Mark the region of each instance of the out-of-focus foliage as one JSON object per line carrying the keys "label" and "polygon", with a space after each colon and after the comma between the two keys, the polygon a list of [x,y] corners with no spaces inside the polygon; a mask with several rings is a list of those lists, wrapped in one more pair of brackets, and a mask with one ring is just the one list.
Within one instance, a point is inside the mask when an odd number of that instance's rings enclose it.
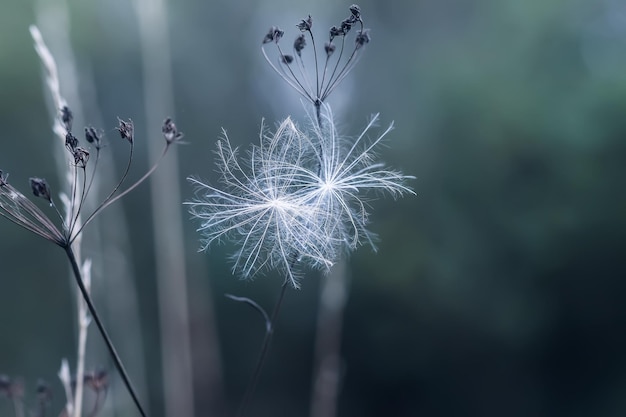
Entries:
{"label": "out-of-focus foliage", "polygon": [[[381,236],[377,255],[362,248],[351,260],[351,289],[344,325],[343,354],[345,377],[339,402],[339,415],[352,416],[540,416],[618,416],[626,414],[626,335],[624,243],[626,204],[623,181],[626,175],[626,8],[619,0],[497,1],[493,0],[394,0],[360,3],[373,37],[359,65],[330,101],[346,134],[358,134],[370,113],[381,112],[382,124],[395,120],[396,127],[379,157],[417,179],[412,183],[419,197],[372,202],[372,229]],[[176,96],[176,121],[189,144],[180,148],[181,182],[190,174],[215,179],[212,150],[223,126],[236,146],[256,141],[262,116],[271,122],[289,114],[303,121],[304,112],[296,96],[264,63],[258,47],[269,25],[281,25],[288,39],[297,35],[296,23],[310,13],[321,32],[346,13],[348,2],[208,2],[200,0],[169,3]],[[59,406],[63,395],[55,377],[61,358],[74,355],[74,303],[61,251],[3,220],[0,233],[0,373],[22,376],[31,392],[38,376],[50,380]],[[109,150],[117,155],[114,127],[118,116],[135,120],[138,140],[158,140],[158,126],[143,125],[140,58],[134,10],[126,1],[70,2],[70,34],[80,71],[81,94],[96,94],[97,106],[76,117],[78,126],[100,120],[111,143]],[[29,176],[41,176],[58,185],[50,125],[38,63],[28,32],[38,6],[28,1],[9,0],[0,5],[0,169],[10,173],[11,184],[26,191]],[[281,277],[270,276],[243,283],[230,275],[226,246],[199,255],[195,225],[187,221],[187,247],[192,287],[212,286],[222,347],[226,402],[232,408],[243,391],[262,336],[262,323],[252,312],[220,296],[225,292],[249,296],[268,307],[277,293]],[[306,414],[309,401],[318,276],[310,275],[299,291],[289,292],[267,367],[253,406],[259,416]],[[110,259],[106,262],[132,262],[138,289],[148,372],[152,415],[161,416],[158,329],[147,186],[121,203],[129,220],[132,250],[127,259]],[[192,300],[193,327],[202,328],[204,310]],[[197,412],[204,416],[203,384],[197,383]],[[143,146],[138,142],[137,172],[147,164]],[[11,407],[0,397],[0,415]],[[193,191],[185,182],[187,199]]]}

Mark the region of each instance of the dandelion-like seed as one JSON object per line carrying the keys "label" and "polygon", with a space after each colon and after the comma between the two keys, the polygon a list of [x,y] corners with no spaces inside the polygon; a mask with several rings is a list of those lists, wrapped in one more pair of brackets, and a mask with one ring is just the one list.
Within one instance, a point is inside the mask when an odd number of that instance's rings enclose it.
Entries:
{"label": "dandelion-like seed", "polygon": [[218,188],[196,178],[189,179],[197,187],[198,197],[189,203],[192,215],[202,221],[198,230],[204,234],[202,250],[206,249],[214,242],[230,238],[240,246],[234,256],[234,272],[248,279],[264,269],[277,269],[284,272],[294,287],[299,287],[298,279],[303,265],[327,271],[339,257],[366,242],[374,247],[371,233],[367,229],[368,216],[364,197],[372,191],[381,191],[395,196],[413,192],[404,183],[412,177],[385,169],[383,163],[373,163],[374,150],[392,128],[391,126],[375,139],[367,143],[367,134],[378,118],[373,118],[365,129],[352,144],[337,134],[330,106],[323,106],[324,128],[318,127],[312,115],[310,131],[301,130],[290,118],[285,119],[273,134],[261,134],[260,144],[253,146],[247,157],[240,158],[237,149],[233,149],[226,136],[217,143],[217,163],[223,188]]}
{"label": "dandelion-like seed", "polygon": [[247,279],[266,269],[277,269],[284,272],[294,287],[298,287],[298,274],[295,268],[296,260],[305,259],[312,265],[325,265],[331,262],[324,252],[324,239],[323,230],[316,228],[314,207],[306,205],[306,197],[299,192],[301,187],[296,171],[298,163],[289,165],[287,161],[302,161],[307,140],[289,117],[281,123],[272,135],[265,134],[262,127],[259,144],[253,146],[247,157],[239,158],[238,149],[233,149],[224,131],[224,138],[217,143],[217,165],[221,176],[222,190],[196,178],[189,179],[197,188],[199,198],[189,203],[192,214],[202,222],[198,230],[204,234],[202,249],[207,249],[211,243],[225,239],[235,240],[241,246],[234,255],[234,271]]}
{"label": "dandelion-like seed", "polygon": [[393,123],[373,139],[368,138],[370,131],[376,127],[379,118],[378,114],[372,116],[364,130],[353,141],[338,134],[330,106],[323,105],[321,127],[310,114],[311,135],[308,152],[312,154],[313,164],[298,170],[300,180],[304,185],[308,205],[315,207],[320,226],[331,240],[338,243],[347,251],[352,251],[362,244],[368,244],[375,250],[373,239],[374,235],[367,229],[368,222],[367,199],[374,193],[390,195],[395,198],[407,193],[416,194],[404,183],[415,177],[404,175],[397,171],[387,169],[384,164],[375,160],[377,148],[393,128]]}

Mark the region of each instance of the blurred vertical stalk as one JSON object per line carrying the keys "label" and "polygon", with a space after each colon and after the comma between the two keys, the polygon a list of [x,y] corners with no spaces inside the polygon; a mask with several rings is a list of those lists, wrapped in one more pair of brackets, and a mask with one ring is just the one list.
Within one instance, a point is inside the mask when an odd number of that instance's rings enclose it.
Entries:
{"label": "blurred vertical stalk", "polygon": [[[39,24],[47,24],[53,19],[57,26],[53,36],[59,44],[63,44],[64,54],[68,62],[65,68],[69,87],[67,89],[75,103],[72,109],[77,112],[81,107],[75,68],[72,64],[74,62],[67,29],[69,25],[69,17],[66,3],[59,1],[54,5],[45,5],[38,2],[37,7]],[[85,365],[89,320],[88,310],[81,294],[77,290],[77,317],[78,336],[77,340],[76,381],[72,398],[73,402],[68,397],[66,412],[73,417],[81,417],[82,411]],[[58,69],[55,61],[45,44],[39,31],[36,27],[31,27],[31,34],[35,43],[35,48],[47,72],[46,81],[52,97],[52,107],[50,112],[52,116],[54,133],[59,137],[61,144],[65,142],[65,131],[59,128],[58,115],[61,108],[67,106],[66,100],[61,93]],[[71,249],[74,253],[77,264],[83,270],[84,284],[86,291],[91,292],[91,260],[83,263],[82,252],[82,233],[71,243]],[[66,182],[66,187],[70,187],[75,180],[71,161],[67,153],[57,154],[57,160],[61,182]],[[75,215],[71,207],[78,207],[77,200],[81,194],[80,189],[75,193],[67,192],[67,197],[64,201],[67,225],[71,223],[71,217]],[[76,224],[80,225],[81,221],[80,214],[76,213]]]}
{"label": "blurred vertical stalk", "polygon": [[[170,157],[163,162],[150,181],[151,186],[152,214],[161,341],[163,386],[165,415],[171,417],[194,417],[194,398],[189,310],[182,221],[177,149],[173,146]],[[169,23],[165,0],[134,0],[138,23],[143,71],[143,85],[146,125],[150,128],[161,126],[164,117],[174,117],[174,100],[171,68]],[[160,143],[148,141],[148,150],[151,160],[158,158],[161,152]]]}
{"label": "blurred vertical stalk", "polygon": [[340,389],[341,377],[341,339],[344,310],[348,295],[349,277],[349,267],[346,261],[342,260],[335,265],[328,276],[323,279],[320,292],[320,301],[317,325],[315,348],[315,368],[313,374],[312,395],[310,417],[335,417],[337,409],[337,402]]}
{"label": "blurred vertical stalk", "polygon": [[[118,349],[127,358],[135,381],[139,387],[146,387],[143,347],[139,322],[137,295],[127,262],[102,262],[111,259],[126,259],[128,244],[126,221],[120,207],[115,205],[109,208],[107,215],[107,227],[103,228],[100,217],[94,219],[87,235],[81,234],[71,247],[79,263],[85,269],[80,250],[84,240],[91,252],[101,254],[99,258],[93,260],[93,267],[84,273],[84,281],[91,281],[91,275],[98,277],[107,276],[106,280],[99,281],[100,286],[107,286],[98,296],[110,307],[114,302],[115,308],[108,308]],[[96,126],[101,126],[95,90],[91,84],[91,74],[84,71],[79,74],[70,40],[69,31],[71,27],[68,5],[65,0],[40,0],[34,5],[38,24],[46,33],[48,42],[52,45],[58,59],[57,66],[59,78],[64,80],[63,88],[64,96],[70,104],[71,110],[77,115],[85,115],[85,109],[89,109],[90,119]],[[102,345],[91,342],[87,349],[87,333],[88,315],[84,301],[77,290],[79,307],[78,326],[79,330],[78,343],[75,395],[69,390],[68,402],[73,396],[71,415],[80,415],[82,406],[82,384],[87,350],[91,359],[101,361],[109,355],[104,353]],[[101,169],[91,187],[92,192],[88,196],[87,205],[95,205],[101,183],[108,187],[108,183],[114,184],[113,171]],[[53,107],[50,112],[57,118],[61,100],[60,87],[50,87],[53,98]],[[66,159],[67,152],[63,152],[63,157],[57,158],[60,173],[64,178],[73,162]],[[104,165],[113,166],[112,154],[104,152],[100,157]],[[64,131],[56,126],[55,131],[64,144]],[[115,384],[110,388],[115,392],[126,389],[120,384]],[[67,370],[68,388],[70,375]],[[120,399],[126,396],[115,396]],[[83,82],[79,87],[79,79]],[[86,83],[89,87],[83,89]]]}

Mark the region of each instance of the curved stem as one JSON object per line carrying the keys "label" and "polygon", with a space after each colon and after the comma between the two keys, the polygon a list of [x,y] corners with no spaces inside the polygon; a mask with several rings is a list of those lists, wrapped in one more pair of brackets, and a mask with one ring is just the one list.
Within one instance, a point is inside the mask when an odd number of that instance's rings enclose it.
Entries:
{"label": "curved stem", "polygon": [[320,97],[320,90],[321,84],[320,86],[319,70],[317,53],[315,41],[314,37],[311,30],[309,28],[308,32],[309,32],[313,48],[313,52],[315,64],[316,87],[316,99]]}
{"label": "curved stem", "polygon": [[230,294],[225,294],[226,297],[235,301],[240,302],[246,303],[259,312],[262,316],[265,322],[266,328],[266,332],[270,332],[272,327],[270,318],[264,309],[257,303],[249,298],[245,297],[241,297]]}
{"label": "curved stem", "polygon": [[244,414],[245,408],[254,392],[266,358],[274,331],[274,323],[280,310],[289,281],[286,279],[281,288],[281,291],[278,299],[275,305],[271,316],[268,322],[266,322],[266,332],[257,361],[256,365],[237,413],[237,417],[242,417]]}
{"label": "curved stem", "polygon": [[70,262],[75,279],[91,315],[94,320],[118,371],[126,387],[142,417],[147,416],[139,400],[133,385],[121,360],[98,314],[91,298],[84,284],[79,266],[72,248],[69,245],[64,247],[66,253]]}

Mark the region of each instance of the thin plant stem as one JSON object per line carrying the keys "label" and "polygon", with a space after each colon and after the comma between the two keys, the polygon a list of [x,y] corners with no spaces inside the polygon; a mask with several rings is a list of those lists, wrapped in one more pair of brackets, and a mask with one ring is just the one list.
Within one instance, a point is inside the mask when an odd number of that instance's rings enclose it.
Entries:
{"label": "thin plant stem", "polygon": [[308,29],[313,47],[313,52],[315,64],[316,89],[316,97],[319,98],[320,96],[320,89],[321,85],[320,84],[319,69],[317,53],[316,45],[314,37],[310,29],[309,31]]}
{"label": "thin plant stem", "polygon": [[123,381],[142,417],[147,417],[136,393],[135,389],[119,356],[99,316],[87,289],[84,284],[79,266],[72,248],[69,245],[64,248],[70,262],[75,279],[91,315],[96,325],[104,340],[108,350]]}
{"label": "thin plant stem", "polygon": [[321,283],[315,345],[314,351],[315,363],[313,375],[310,412],[309,417],[335,417],[337,413],[337,401],[339,396],[342,378],[341,367],[341,336],[345,307],[349,291],[349,282],[348,263],[344,259],[335,265],[329,274]]}
{"label": "thin plant stem", "polygon": [[245,297],[241,297],[230,294],[225,294],[226,297],[235,301],[246,303],[256,310],[263,316],[266,326],[266,332],[271,331],[271,320],[264,309],[257,303],[249,298]]}
{"label": "thin plant stem", "polygon": [[321,130],[322,127],[321,110],[322,101],[318,100],[314,102],[314,104],[318,126]]}
{"label": "thin plant stem", "polygon": [[[192,332],[190,296],[194,291],[192,282],[189,278],[186,263],[183,221],[180,211],[181,192],[179,181],[179,161],[176,150],[168,158],[150,180],[150,198],[152,205],[153,248],[159,325],[163,398],[163,413],[168,416],[191,417],[195,415],[194,383],[196,376],[205,374],[206,369],[194,369],[194,354],[202,352],[193,350],[196,334],[201,332]],[[171,33],[176,31],[171,15],[176,6],[166,0],[132,0],[136,14],[143,84],[143,98],[145,118],[148,125],[157,126],[163,115],[175,116],[175,92],[172,60]],[[153,161],[159,156],[158,141],[147,141],[148,158]],[[218,393],[208,390],[203,393],[203,398],[208,406],[207,414],[216,414],[210,410]]]}
{"label": "thin plant stem", "polygon": [[[96,146],[96,155],[95,162],[91,171],[91,175],[90,178],[89,183],[83,193],[84,197],[88,195],[93,185],[97,170],[99,161],[100,159],[100,146]],[[78,210],[80,212],[87,198],[83,198],[80,203],[80,206]]]}
{"label": "thin plant stem", "polygon": [[280,294],[270,317],[269,321],[266,321],[266,331],[259,354],[254,371],[251,377],[237,413],[237,417],[243,417],[245,409],[256,388],[258,381],[268,353],[270,344],[274,331],[274,323],[279,313],[288,285],[289,280],[285,280],[281,288]]}
{"label": "thin plant stem", "polygon": [[67,417],[73,415],[74,398],[71,385],[71,378],[70,374],[69,365],[66,359],[61,360],[61,367],[58,373],[58,376],[63,386],[65,394],[66,401],[64,409],[64,412]]}
{"label": "thin plant stem", "polygon": [[[84,375],[88,329],[90,322],[88,315],[87,305],[79,293],[78,296],[78,327],[79,331],[78,340],[78,349],[76,372],[77,377],[76,381],[74,410],[73,417],[81,417],[82,411],[84,384]],[[91,290],[91,280],[90,271],[91,265],[87,267],[83,266],[83,283],[88,292]],[[75,244],[80,247],[80,242],[76,241]]]}

